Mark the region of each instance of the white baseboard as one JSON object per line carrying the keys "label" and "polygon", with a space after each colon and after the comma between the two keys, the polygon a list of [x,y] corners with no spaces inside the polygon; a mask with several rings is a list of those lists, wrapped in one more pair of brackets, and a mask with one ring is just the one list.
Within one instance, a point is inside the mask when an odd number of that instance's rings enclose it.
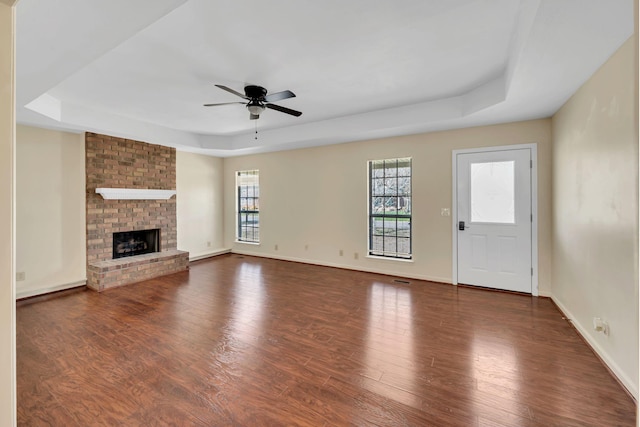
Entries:
{"label": "white baseboard", "polygon": [[627,376],[619,366],[612,358],[606,350],[596,341],[592,337],[588,332],[590,326],[586,327],[579,322],[570,310],[555,297],[551,296],[553,301],[561,311],[565,318],[570,319],[572,324],[583,338],[597,354],[619,381],[635,399],[637,403],[638,399],[638,388],[632,379]]}
{"label": "white baseboard", "polygon": [[422,280],[448,284],[452,284],[451,278],[447,278],[431,276],[402,273],[392,272],[387,270],[381,269],[363,267],[323,261],[313,260],[295,257],[281,256],[243,250],[237,250],[233,249],[231,253],[242,255],[253,256],[273,259],[296,262],[307,264],[345,269],[355,271],[360,271],[369,273],[380,274],[388,276],[393,276],[418,280]]}
{"label": "white baseboard", "polygon": [[78,281],[56,285],[50,287],[30,290],[20,291],[16,290],[16,299],[19,299],[36,296],[49,293],[65,290],[86,285],[86,279]]}
{"label": "white baseboard", "polygon": [[191,252],[190,254],[189,261],[195,261],[207,258],[224,254],[232,252],[231,251],[230,247],[225,249],[218,249],[211,251],[209,251],[195,255],[191,255]]}

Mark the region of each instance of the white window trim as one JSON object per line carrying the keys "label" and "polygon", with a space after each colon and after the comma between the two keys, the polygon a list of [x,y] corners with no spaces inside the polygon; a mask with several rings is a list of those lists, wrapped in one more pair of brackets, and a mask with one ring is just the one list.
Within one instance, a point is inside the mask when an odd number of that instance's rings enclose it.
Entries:
{"label": "white window trim", "polygon": [[[390,261],[396,261],[408,263],[412,263],[414,262],[413,253],[412,254],[412,258],[407,258],[391,257],[375,255],[366,255],[366,258],[379,260]],[[367,247],[367,251],[368,253],[368,249]]]}
{"label": "white window trim", "polygon": [[247,241],[237,240],[236,238],[235,243],[242,244],[244,244],[256,246],[260,246],[262,244],[259,242],[255,242]]}
{"label": "white window trim", "polygon": [[366,203],[367,245],[365,252],[365,258],[380,260],[397,261],[413,263],[414,262],[413,241],[413,203],[414,195],[413,197],[414,190],[413,171],[414,161],[413,156],[408,155],[404,156],[393,157],[393,159],[397,159],[406,158],[411,159],[411,198],[412,202],[411,219],[412,227],[411,232],[411,258],[406,258],[394,257],[390,256],[372,255],[369,253],[371,245],[370,216],[370,207],[371,181],[369,171],[370,163],[374,161],[385,160],[389,159],[368,159],[365,164],[367,180]]}
{"label": "white window trim", "polygon": [[[261,243],[260,240],[256,242],[239,240],[239,235],[238,233],[240,224],[239,223],[239,200],[240,196],[238,190],[238,173],[245,172],[256,171],[258,178],[258,183],[260,174],[259,169],[245,169],[241,170],[236,170],[234,173],[234,182],[235,204],[235,230],[234,232],[235,236],[234,243],[246,244],[256,246],[260,246]],[[261,186],[258,184],[258,188]],[[258,210],[258,214],[261,212]]]}

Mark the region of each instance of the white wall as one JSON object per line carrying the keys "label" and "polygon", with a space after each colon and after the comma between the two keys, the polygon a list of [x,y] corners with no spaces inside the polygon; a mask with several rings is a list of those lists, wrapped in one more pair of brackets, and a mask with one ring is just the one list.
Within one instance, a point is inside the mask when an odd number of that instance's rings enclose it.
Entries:
{"label": "white wall", "polygon": [[[225,244],[237,252],[323,264],[450,283],[452,279],[452,238],[451,217],[440,217],[440,208],[451,208],[452,186],[451,156],[454,149],[531,143],[538,142],[539,230],[539,292],[549,296],[551,267],[550,248],[550,209],[551,127],[548,119],[375,140],[225,159],[224,163],[225,225]],[[367,258],[367,160],[412,156],[413,160],[413,262]],[[261,244],[257,246],[235,242],[235,170],[256,169],[260,170]]]}
{"label": "white wall", "polygon": [[[635,37],[631,37],[552,118],[553,140],[553,253],[552,294],[554,299],[600,355],[637,398],[638,390],[638,154],[637,70]],[[595,332],[592,326],[592,317],[600,317],[610,324],[610,336]]]}
{"label": "white wall", "polygon": [[86,280],[85,166],[84,135],[17,125],[16,142],[16,272],[25,274],[25,280],[16,282],[18,298],[84,285]]}
{"label": "white wall", "polygon": [[178,249],[189,251],[191,261],[197,259],[227,251],[224,246],[223,221],[223,160],[219,158],[177,151],[176,159],[177,219],[177,227]]}
{"label": "white wall", "polygon": [[14,72],[15,68],[14,53],[14,38],[15,30],[14,9],[8,5],[14,2],[5,0],[0,5],[0,426],[13,426],[16,422],[15,318],[14,221],[14,190],[15,114],[14,104],[15,94]]}

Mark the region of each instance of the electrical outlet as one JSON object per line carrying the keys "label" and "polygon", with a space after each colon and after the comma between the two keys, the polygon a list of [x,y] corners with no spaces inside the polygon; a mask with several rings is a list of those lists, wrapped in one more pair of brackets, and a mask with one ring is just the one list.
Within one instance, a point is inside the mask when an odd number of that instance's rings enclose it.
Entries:
{"label": "electrical outlet", "polygon": [[207,247],[211,247],[211,242],[209,241],[207,241]]}
{"label": "electrical outlet", "polygon": [[274,249],[275,250],[277,251],[278,249],[278,244],[275,244]]}
{"label": "electrical outlet", "polygon": [[342,256],[344,255],[344,252],[341,248],[339,251],[339,255]]}
{"label": "electrical outlet", "polygon": [[605,335],[609,335],[609,326],[607,322],[602,320],[601,318],[595,317],[593,319],[593,327],[595,331],[604,333]]}
{"label": "electrical outlet", "polygon": [[16,275],[16,281],[24,281],[26,277],[26,276],[25,272],[17,272]]}
{"label": "electrical outlet", "polygon": [[359,255],[358,252],[354,252],[354,259],[357,260],[359,259]]}
{"label": "electrical outlet", "polygon": [[304,248],[306,249],[304,250],[308,250],[309,245],[307,243]]}

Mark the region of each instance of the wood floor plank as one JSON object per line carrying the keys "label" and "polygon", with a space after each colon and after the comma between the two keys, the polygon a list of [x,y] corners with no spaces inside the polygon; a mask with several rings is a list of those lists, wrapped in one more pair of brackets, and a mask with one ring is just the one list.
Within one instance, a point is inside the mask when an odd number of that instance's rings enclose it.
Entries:
{"label": "wood floor plank", "polygon": [[539,426],[635,426],[635,404],[548,299],[412,280],[402,284],[388,276],[238,255],[226,255],[192,263],[191,270],[98,293],[87,291],[18,302],[17,313],[18,422],[22,426],[56,425],[73,426],[115,425],[260,426]]}

